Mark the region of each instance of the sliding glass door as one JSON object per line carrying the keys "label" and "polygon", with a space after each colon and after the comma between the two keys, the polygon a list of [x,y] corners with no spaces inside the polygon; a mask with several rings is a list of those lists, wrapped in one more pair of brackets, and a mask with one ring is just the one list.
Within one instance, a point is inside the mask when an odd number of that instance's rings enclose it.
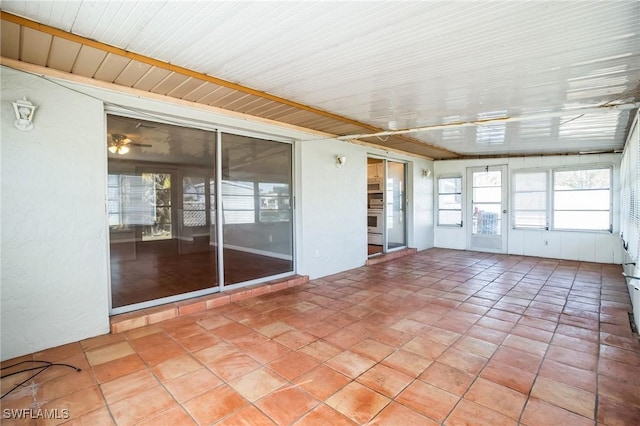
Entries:
{"label": "sliding glass door", "polygon": [[368,256],[374,256],[391,251],[407,247],[406,203],[406,186],[407,164],[401,162],[371,157],[367,161],[367,192]]}
{"label": "sliding glass door", "polygon": [[[292,145],[285,143],[109,115],[107,120],[108,178],[108,207],[111,273],[111,313],[119,313],[219,291],[222,283],[240,285],[293,273],[293,231],[291,205]],[[219,215],[215,206],[221,206],[222,210]]]}
{"label": "sliding glass door", "polygon": [[225,285],[234,284],[287,273],[293,271],[293,232],[291,202],[292,154],[291,145],[277,142],[230,134],[222,133],[222,200],[224,247],[224,269]]}
{"label": "sliding glass door", "polygon": [[406,235],[406,191],[405,187],[406,181],[406,164],[387,160],[386,206],[387,251],[399,248],[403,248],[407,246]]}
{"label": "sliding glass door", "polygon": [[108,178],[108,207],[110,244],[112,312],[117,313],[127,306],[145,307],[153,300],[170,300],[177,295],[201,292],[217,285],[217,246],[215,236],[212,191],[215,174],[215,132],[207,131],[109,115],[107,120]]}

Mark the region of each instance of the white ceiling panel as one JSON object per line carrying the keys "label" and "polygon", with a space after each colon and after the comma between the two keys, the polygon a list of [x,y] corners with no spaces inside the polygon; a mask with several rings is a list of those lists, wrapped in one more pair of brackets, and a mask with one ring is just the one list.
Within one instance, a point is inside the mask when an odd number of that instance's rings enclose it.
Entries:
{"label": "white ceiling panel", "polygon": [[[116,47],[319,109],[384,130],[398,130],[499,117],[534,117],[515,123],[420,131],[405,136],[442,147],[463,156],[490,155],[524,155],[622,149],[631,110],[580,113],[580,109],[613,104],[631,104],[640,101],[640,1],[579,1],[492,2],[484,1],[289,2],[181,1],[60,1],[2,2],[2,10]],[[198,97],[184,92],[203,87],[195,82],[181,92],[177,86],[186,82],[182,77],[165,81],[161,93],[180,93],[188,99]],[[154,68],[135,87],[150,89],[153,78],[169,74]],[[254,96],[233,96],[235,108],[249,110],[241,101],[255,102]],[[201,90],[208,103],[215,102],[215,94]],[[552,112],[557,116],[534,120],[537,114]]]}
{"label": "white ceiling panel", "polygon": [[79,10],[83,6],[82,2],[74,1],[11,1],[3,1],[0,8],[20,16],[27,17],[41,23],[66,31],[71,31]]}

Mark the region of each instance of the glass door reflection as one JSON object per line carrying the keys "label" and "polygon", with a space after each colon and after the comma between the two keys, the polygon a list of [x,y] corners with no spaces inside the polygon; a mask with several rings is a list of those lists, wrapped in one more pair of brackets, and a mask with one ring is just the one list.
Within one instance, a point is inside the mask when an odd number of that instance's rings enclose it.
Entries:
{"label": "glass door reflection", "polygon": [[167,302],[212,291],[218,285],[217,268],[217,247],[215,228],[215,133],[207,131],[116,116],[108,115],[107,126],[109,134],[124,135],[116,140],[129,144],[127,151],[108,152],[108,216],[109,220],[111,275],[111,311],[117,313]]}
{"label": "glass door reflection", "polygon": [[224,285],[230,285],[293,272],[293,229],[291,204],[292,148],[290,144],[242,136],[222,133],[222,179],[221,192],[224,245],[223,259]]}
{"label": "glass door reflection", "polygon": [[406,247],[407,243],[406,238],[406,164],[387,160],[386,189],[385,200],[386,198],[386,210],[385,208],[386,220],[387,243],[386,247],[387,251]]}
{"label": "glass door reflection", "polygon": [[[198,296],[223,290],[224,285],[243,285],[293,274],[292,144],[108,115],[107,126],[110,135],[118,135],[107,139],[107,148],[113,148],[114,143],[127,144],[127,150],[108,149],[108,211],[110,240],[111,280],[111,313],[115,314]],[[223,240],[224,247],[221,253],[219,248]]]}

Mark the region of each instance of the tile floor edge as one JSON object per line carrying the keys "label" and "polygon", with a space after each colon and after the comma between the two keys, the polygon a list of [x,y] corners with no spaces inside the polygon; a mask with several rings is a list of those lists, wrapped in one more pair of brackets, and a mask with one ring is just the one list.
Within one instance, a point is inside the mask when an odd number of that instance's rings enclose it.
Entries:
{"label": "tile floor edge", "polygon": [[407,256],[412,255],[417,253],[417,248],[407,248],[398,251],[379,255],[377,256],[371,257],[366,260],[365,266],[369,266],[389,261],[401,258]]}
{"label": "tile floor edge", "polygon": [[189,299],[181,301],[116,315],[110,317],[110,334],[118,333],[153,324],[170,319],[212,309],[245,299],[279,291],[306,283],[310,278],[306,275],[296,275],[286,279],[248,286],[237,289]]}
{"label": "tile floor edge", "polygon": [[[296,275],[287,279],[280,280],[244,287],[237,289],[199,297],[116,315],[110,317],[110,334],[118,333],[131,330],[174,318],[208,310],[234,302],[245,299],[282,290],[306,283],[310,278],[306,275]],[[408,248],[385,254],[367,259],[365,265],[369,266],[397,259],[418,253],[416,248]]]}

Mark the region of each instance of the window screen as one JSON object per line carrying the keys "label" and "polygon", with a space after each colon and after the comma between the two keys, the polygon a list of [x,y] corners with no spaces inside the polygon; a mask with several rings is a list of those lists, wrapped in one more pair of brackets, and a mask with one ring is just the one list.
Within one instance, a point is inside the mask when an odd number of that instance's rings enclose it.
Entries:
{"label": "window screen", "polygon": [[462,226],[462,205],[461,201],[462,195],[462,177],[453,177],[449,178],[438,178],[438,225],[445,226]]}
{"label": "window screen", "polygon": [[622,242],[626,251],[630,257],[630,261],[638,263],[640,256],[640,142],[638,126],[636,125],[627,143],[621,163],[621,209],[620,213],[621,217],[620,230]]}
{"label": "window screen", "polygon": [[553,181],[553,229],[580,230],[611,230],[611,168],[595,168],[579,170],[555,171]]}
{"label": "window screen", "polygon": [[513,177],[514,193],[513,207],[514,213],[514,219],[513,227],[518,228],[543,229],[548,229],[547,208],[547,171],[540,172],[516,172]]}

